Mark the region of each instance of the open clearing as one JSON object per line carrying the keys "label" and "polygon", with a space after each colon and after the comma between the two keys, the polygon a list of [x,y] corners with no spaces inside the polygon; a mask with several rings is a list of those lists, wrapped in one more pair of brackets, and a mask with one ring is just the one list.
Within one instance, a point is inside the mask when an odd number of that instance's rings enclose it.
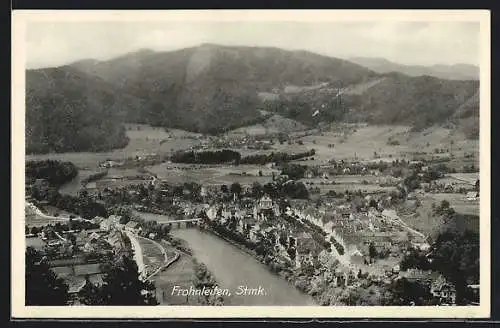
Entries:
{"label": "open clearing", "polygon": [[135,211],[135,213],[145,220],[148,221],[156,221],[159,223],[163,223],[168,222],[173,220],[173,219],[165,215],[151,213]]}
{"label": "open clearing", "polygon": [[[299,138],[303,143],[303,149],[309,149],[313,148],[317,151],[315,156],[318,163],[323,163],[331,159],[349,159],[370,160],[375,158],[375,152],[379,157],[401,158],[410,157],[410,153],[421,152],[432,155],[436,149],[442,149],[446,151],[442,155],[448,155],[452,154],[461,160],[466,153],[473,155],[472,161],[479,162],[479,140],[468,140],[461,132],[440,127],[432,127],[420,132],[411,132],[408,126],[359,125],[353,132],[347,132],[340,126],[333,125],[329,131],[315,132],[311,135]],[[389,138],[400,144],[388,145]],[[333,148],[328,147],[333,143]]]}
{"label": "open clearing", "polygon": [[157,274],[153,279],[156,287],[157,299],[162,305],[199,305],[195,296],[188,297],[176,294],[172,295],[172,290],[174,286],[177,286],[181,289],[188,289],[193,286],[193,281],[195,277],[195,264],[191,256],[181,253],[179,259],[166,269]]}
{"label": "open clearing", "polygon": [[233,130],[228,133],[229,136],[248,135],[262,135],[270,133],[277,133],[281,132],[285,133],[305,130],[307,128],[303,124],[294,120],[275,114],[270,117],[262,123],[240,128]]}
{"label": "open clearing", "polygon": [[46,154],[26,155],[26,160],[42,160],[49,159],[73,162],[79,169],[87,169],[91,170],[97,168],[98,163],[109,159],[121,161],[131,157],[155,154],[161,155],[170,153],[177,150],[190,148],[192,146],[199,144],[199,134],[187,132],[182,130],[172,129],[167,132],[162,128],[157,128],[146,125],[136,124],[127,124],[127,135],[131,140],[125,148],[106,152],[99,152],[95,153],[87,152],[83,152],[77,153],[73,152]]}
{"label": "open clearing", "polygon": [[475,215],[479,215],[479,200],[473,201],[466,200],[466,195],[462,194],[450,193],[432,193],[427,195],[434,199],[438,206],[441,202],[441,201],[446,200],[450,202],[450,206],[454,208],[457,213]]}
{"label": "open clearing", "polygon": [[[423,197],[419,197],[420,205],[417,209],[415,214],[409,215],[405,214],[400,211],[398,213],[404,221],[410,226],[426,235],[434,237],[441,231],[448,229],[453,229],[458,231],[471,230],[478,232],[479,230],[479,209],[478,204],[468,204],[467,212],[458,206],[454,206],[452,202],[455,196],[455,204],[459,202],[463,202],[461,199],[462,194],[427,194]],[[447,199],[456,212],[462,214],[471,214],[477,216],[474,217],[459,215],[452,221],[445,221],[442,217],[438,216],[433,213],[432,204],[434,203],[437,207],[442,199]],[[476,212],[472,209],[476,207]]]}
{"label": "open clearing", "polygon": [[[271,182],[272,172],[279,172],[276,170],[272,170],[264,166],[251,165],[229,166],[203,166],[199,165],[193,166],[163,163],[153,166],[147,167],[148,171],[156,174],[158,178],[173,184],[189,182],[194,182],[204,184],[231,184],[235,182],[242,184],[250,184],[256,181],[263,183]],[[262,171],[263,176],[259,176],[259,171]]]}
{"label": "open clearing", "polygon": [[100,264],[85,264],[81,265],[75,265],[73,270],[72,266],[58,267],[51,268],[52,270],[62,278],[66,278],[65,277],[70,275],[77,276],[84,276],[87,274],[92,274],[101,273],[100,266]]}
{"label": "open clearing", "polygon": [[154,243],[150,240],[141,237],[137,239],[141,246],[145,265],[149,272],[153,268],[157,268],[164,263],[164,256],[162,253],[160,248]]}

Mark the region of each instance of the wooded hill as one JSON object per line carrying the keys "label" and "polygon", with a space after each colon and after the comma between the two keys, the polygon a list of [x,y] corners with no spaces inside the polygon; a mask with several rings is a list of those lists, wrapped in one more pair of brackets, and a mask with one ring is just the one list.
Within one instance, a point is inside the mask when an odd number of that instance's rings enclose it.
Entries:
{"label": "wooded hill", "polygon": [[[27,89],[27,148],[29,152],[101,150],[123,146],[128,142],[120,122],[141,123],[213,134],[256,123],[267,118],[260,110],[277,113],[312,127],[322,122],[343,121],[357,121],[394,124],[398,123],[413,124],[419,128],[435,123],[451,122],[455,124],[470,122],[469,117],[478,117],[478,110],[463,110],[459,120],[454,113],[466,104],[474,109],[480,105],[472,100],[479,88],[479,81],[450,81],[427,76],[413,77],[396,73],[381,74],[348,61],[319,55],[304,51],[288,51],[276,48],[246,47],[233,47],[205,44],[200,46],[169,52],[142,50],[106,61],[83,60],[67,66],[26,71]],[[258,96],[263,93],[276,95],[270,101]],[[339,87],[343,90],[339,98],[337,94]]]}

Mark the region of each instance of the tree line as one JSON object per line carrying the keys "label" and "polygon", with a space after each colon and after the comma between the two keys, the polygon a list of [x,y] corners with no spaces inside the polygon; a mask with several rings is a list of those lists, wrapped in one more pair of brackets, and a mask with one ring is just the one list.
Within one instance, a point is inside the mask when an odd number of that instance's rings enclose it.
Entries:
{"label": "tree line", "polygon": [[[144,282],[140,280],[137,265],[133,259],[128,255],[120,254],[106,268],[102,284],[93,284],[87,274],[85,284],[76,297],[81,304],[86,305],[158,305],[156,298],[150,293],[154,290],[154,284],[150,282]],[[29,246],[26,251],[25,263],[26,265],[25,278],[26,282],[25,297],[25,301],[26,305],[59,306],[66,305],[70,302],[71,298],[68,285],[50,269],[48,261],[37,251]],[[149,293],[143,293],[143,291],[149,291]]]}
{"label": "tree line", "polygon": [[171,161],[174,163],[199,164],[213,164],[234,163],[238,163],[241,158],[241,154],[235,151],[224,149],[225,150],[213,151],[202,151],[198,152],[192,151],[181,151],[174,153],[171,157]]}
{"label": "tree line", "polygon": [[222,150],[214,151],[178,151],[171,156],[171,161],[174,163],[197,164],[222,164],[226,163],[241,164],[251,164],[264,165],[268,163],[284,163],[315,155],[315,150],[313,149],[305,152],[294,154],[290,154],[282,152],[275,153],[250,155],[244,157],[243,158],[239,152],[226,149]]}
{"label": "tree line", "polygon": [[74,164],[70,162],[66,162],[55,160],[49,160],[33,161],[27,161],[25,167],[25,174],[27,182],[33,182],[38,179],[45,179],[50,185],[58,187],[72,180],[77,176],[78,170]]}

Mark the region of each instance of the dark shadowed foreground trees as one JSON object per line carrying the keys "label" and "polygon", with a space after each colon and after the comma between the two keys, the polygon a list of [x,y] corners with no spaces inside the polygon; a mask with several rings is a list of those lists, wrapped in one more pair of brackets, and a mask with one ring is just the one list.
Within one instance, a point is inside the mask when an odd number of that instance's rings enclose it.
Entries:
{"label": "dark shadowed foreground trees", "polygon": [[59,161],[55,160],[44,160],[40,161],[26,161],[25,174],[27,182],[32,182],[38,179],[46,179],[49,185],[57,187],[62,185],[70,181],[76,177],[78,173],[78,170],[74,164],[70,162]]}
{"label": "dark shadowed foreground trees", "polygon": [[128,256],[123,255],[115,261],[114,265],[110,266],[104,277],[102,286],[89,285],[89,280],[86,286],[81,292],[79,296],[82,303],[88,305],[158,305],[157,300],[149,292],[154,290],[154,285],[149,282],[144,282],[140,280],[137,266],[135,262]]}
{"label": "dark shadowed foreground trees", "polygon": [[26,282],[25,299],[25,305],[38,305],[55,306],[66,305],[68,300],[68,287],[61,278],[58,278],[56,274],[51,270],[48,263],[36,250],[29,246],[26,251],[25,266],[25,278]]}

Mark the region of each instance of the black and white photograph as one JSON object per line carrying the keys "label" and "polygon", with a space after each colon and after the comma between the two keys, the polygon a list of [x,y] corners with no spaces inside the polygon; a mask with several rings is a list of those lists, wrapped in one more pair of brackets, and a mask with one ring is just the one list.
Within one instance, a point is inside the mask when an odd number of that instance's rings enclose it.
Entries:
{"label": "black and white photograph", "polygon": [[228,317],[235,316],[400,317],[488,317],[490,309],[489,118],[489,11],[353,11],[348,15],[339,11],[207,11],[107,12],[18,12],[13,14],[13,141],[13,178],[12,232],[13,244],[12,299],[20,316],[81,317]]}

